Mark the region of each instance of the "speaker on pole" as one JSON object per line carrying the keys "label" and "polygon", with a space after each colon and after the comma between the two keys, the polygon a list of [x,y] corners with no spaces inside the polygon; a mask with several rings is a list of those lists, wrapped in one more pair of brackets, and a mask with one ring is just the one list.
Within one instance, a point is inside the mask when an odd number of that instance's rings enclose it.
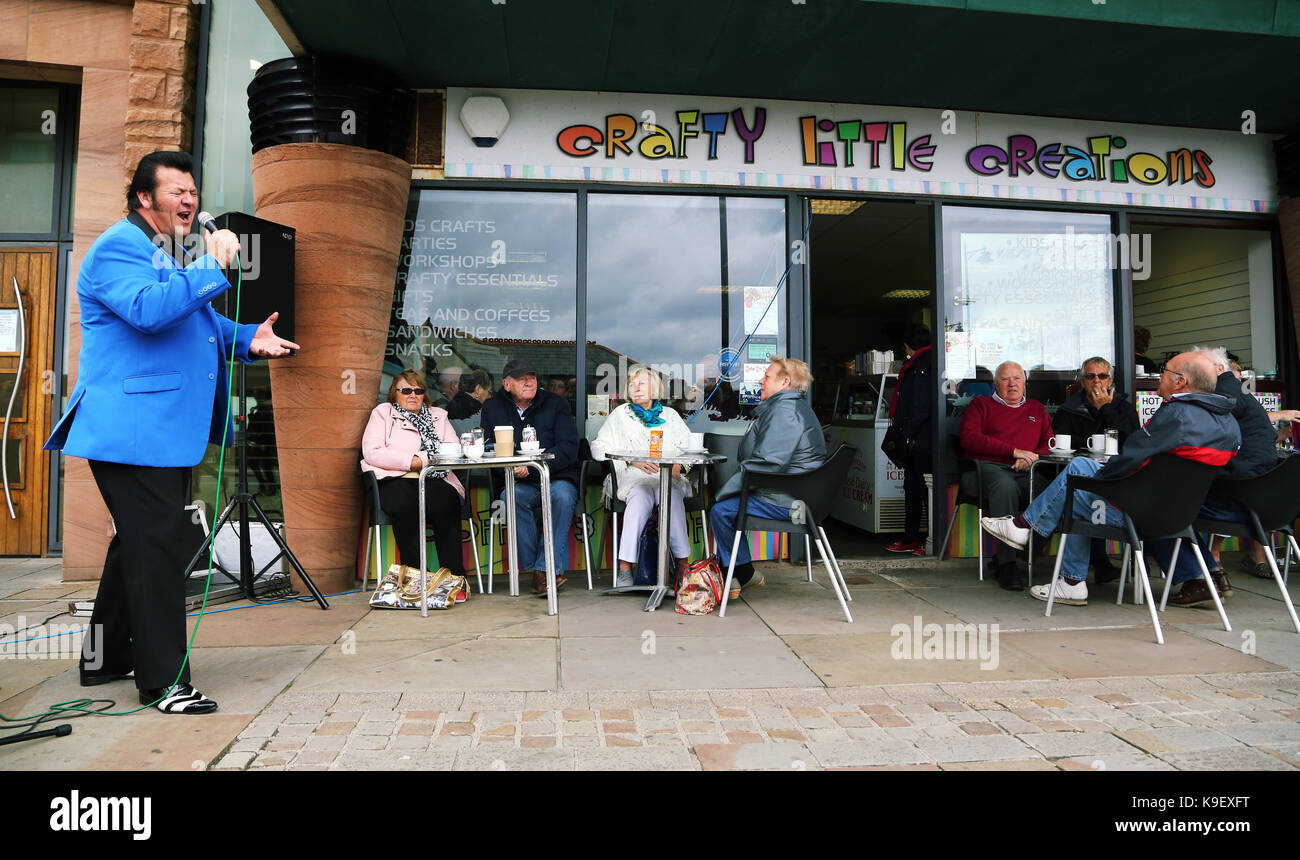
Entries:
{"label": "speaker on pole", "polygon": [[239,276],[234,269],[227,270],[225,274],[233,288],[223,293],[214,304],[218,311],[239,323],[261,324],[273,312],[280,313],[275,328],[276,335],[291,341],[295,341],[294,289],[295,229],[236,211],[215,217],[218,228],[231,230],[239,237],[242,278],[238,316],[236,320],[236,297],[234,287]]}

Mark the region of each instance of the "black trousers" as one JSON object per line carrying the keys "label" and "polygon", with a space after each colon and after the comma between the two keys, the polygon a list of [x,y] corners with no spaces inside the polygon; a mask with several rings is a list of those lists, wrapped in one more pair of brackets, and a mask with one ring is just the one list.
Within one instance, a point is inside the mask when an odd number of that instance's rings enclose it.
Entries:
{"label": "black trousers", "polygon": [[[453,486],[443,479],[430,476],[426,478],[426,505],[427,525],[433,526],[439,563],[457,575],[464,575],[461,521],[462,499]],[[394,534],[401,563],[413,567],[419,566],[420,541],[425,539],[424,528],[418,525],[418,481],[412,478],[394,477],[378,481],[381,507],[393,522]]]}
{"label": "black trousers", "polygon": [[[1029,502],[1029,489],[1028,472],[1015,471],[1011,466],[976,460],[976,467],[980,470],[985,498],[984,506],[985,516],[995,517],[1014,516],[1024,511]],[[997,541],[996,559],[999,564],[1015,562],[1016,550],[1001,541]],[[963,481],[974,481],[974,474],[963,475]],[[967,491],[973,493],[975,486],[967,486]],[[984,539],[982,531],[979,538]]]}
{"label": "black trousers", "polygon": [[[930,451],[915,452],[912,465],[904,471],[903,487],[905,496],[904,507],[905,518],[904,541],[920,542],[923,509],[927,491],[923,475],[932,471],[932,457]],[[924,529],[928,533],[929,525]]]}
{"label": "black trousers", "polygon": [[136,686],[145,691],[190,681],[190,667],[186,662],[185,567],[195,547],[186,545],[188,517],[184,492],[188,469],[136,466],[91,460],[89,466],[118,530],[109,546],[89,629],[83,643],[82,667],[92,673],[121,674],[134,670]]}

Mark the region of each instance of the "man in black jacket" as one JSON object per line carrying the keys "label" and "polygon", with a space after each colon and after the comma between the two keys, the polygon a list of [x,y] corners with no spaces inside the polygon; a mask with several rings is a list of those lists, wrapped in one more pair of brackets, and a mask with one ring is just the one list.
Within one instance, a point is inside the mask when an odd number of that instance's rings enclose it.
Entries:
{"label": "man in black jacket", "polygon": [[[1276,465],[1275,431],[1265,409],[1253,395],[1243,390],[1241,382],[1231,371],[1225,348],[1196,348],[1194,352],[1207,358],[1212,362],[1218,375],[1215,393],[1233,400],[1232,414],[1239,427],[1242,441],[1239,453],[1222,468],[1220,477],[1230,480],[1242,480],[1257,477]],[[1172,585],[1182,584],[1181,591],[1169,597],[1168,604],[1182,606],[1212,605],[1213,601],[1191,548],[1185,546],[1180,552],[1173,573]],[[1200,510],[1200,517],[1240,523],[1249,522],[1248,514],[1232,501],[1216,499],[1213,489]],[[1210,554],[1208,543],[1198,534],[1202,552],[1221,598],[1231,597],[1233,593],[1226,574],[1216,564]],[[1153,543],[1150,551],[1167,571],[1173,544],[1172,540]]]}
{"label": "man in black jacket", "polygon": [[[565,581],[564,573],[568,568],[568,537],[578,493],[578,438],[576,426],[567,399],[539,390],[536,367],[527,359],[512,359],[504,368],[502,389],[483,403],[480,413],[482,427],[488,439],[494,438],[494,427],[501,425],[512,425],[517,450],[525,424],[536,429],[540,449],[555,456],[548,464],[550,472],[550,490],[557,590]],[[533,513],[541,506],[540,483],[537,473],[526,467],[515,467],[517,521],[509,525],[515,528],[521,574],[532,569],[532,590],[541,597],[546,597],[545,554]]]}
{"label": "man in black jacket", "polygon": [[[1070,435],[1073,448],[1078,449],[1086,447],[1087,437],[1113,429],[1117,431],[1121,448],[1130,434],[1138,430],[1140,424],[1137,410],[1124,394],[1115,391],[1112,367],[1108,359],[1096,355],[1083,363],[1080,373],[1080,390],[1066,400],[1053,417],[1054,433]],[[1105,540],[1092,539],[1090,549],[1090,560],[1098,583],[1110,582],[1118,578],[1119,572],[1111,563],[1105,551]]]}

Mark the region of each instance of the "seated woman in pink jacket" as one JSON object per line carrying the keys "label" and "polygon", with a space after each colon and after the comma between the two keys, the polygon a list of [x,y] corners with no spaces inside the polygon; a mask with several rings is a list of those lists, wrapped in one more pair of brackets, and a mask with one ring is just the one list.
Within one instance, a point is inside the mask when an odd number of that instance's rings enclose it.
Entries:
{"label": "seated woman in pink jacket", "polygon": [[[392,520],[398,552],[402,563],[414,567],[419,565],[419,541],[424,539],[424,531],[418,524],[418,486],[416,473],[430,462],[430,457],[437,452],[441,443],[455,443],[457,438],[444,409],[431,407],[423,376],[419,371],[407,369],[394,379],[385,402],[372,411],[362,441],[362,470],[376,472],[382,509]],[[465,491],[453,472],[435,472],[426,477],[426,509],[428,524],[434,528],[439,564],[457,575],[464,575],[460,511]]]}

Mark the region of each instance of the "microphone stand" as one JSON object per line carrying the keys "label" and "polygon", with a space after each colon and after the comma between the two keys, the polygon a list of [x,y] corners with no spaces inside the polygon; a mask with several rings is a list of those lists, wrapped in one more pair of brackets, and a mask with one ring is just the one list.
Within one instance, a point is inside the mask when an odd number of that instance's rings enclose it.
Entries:
{"label": "microphone stand", "polygon": [[264,526],[281,551],[275,558],[285,557],[309,589],[323,611],[329,608],[328,602],[315,585],[283,538],[275,528],[249,489],[249,479],[247,457],[247,423],[246,366],[238,361],[238,408],[234,418],[237,459],[237,478],[236,491],[185,569],[186,576],[196,568],[223,525],[230,520],[235,510],[239,510],[240,566],[240,584],[246,598],[255,600],[254,583],[255,577],[251,543],[250,510]]}

